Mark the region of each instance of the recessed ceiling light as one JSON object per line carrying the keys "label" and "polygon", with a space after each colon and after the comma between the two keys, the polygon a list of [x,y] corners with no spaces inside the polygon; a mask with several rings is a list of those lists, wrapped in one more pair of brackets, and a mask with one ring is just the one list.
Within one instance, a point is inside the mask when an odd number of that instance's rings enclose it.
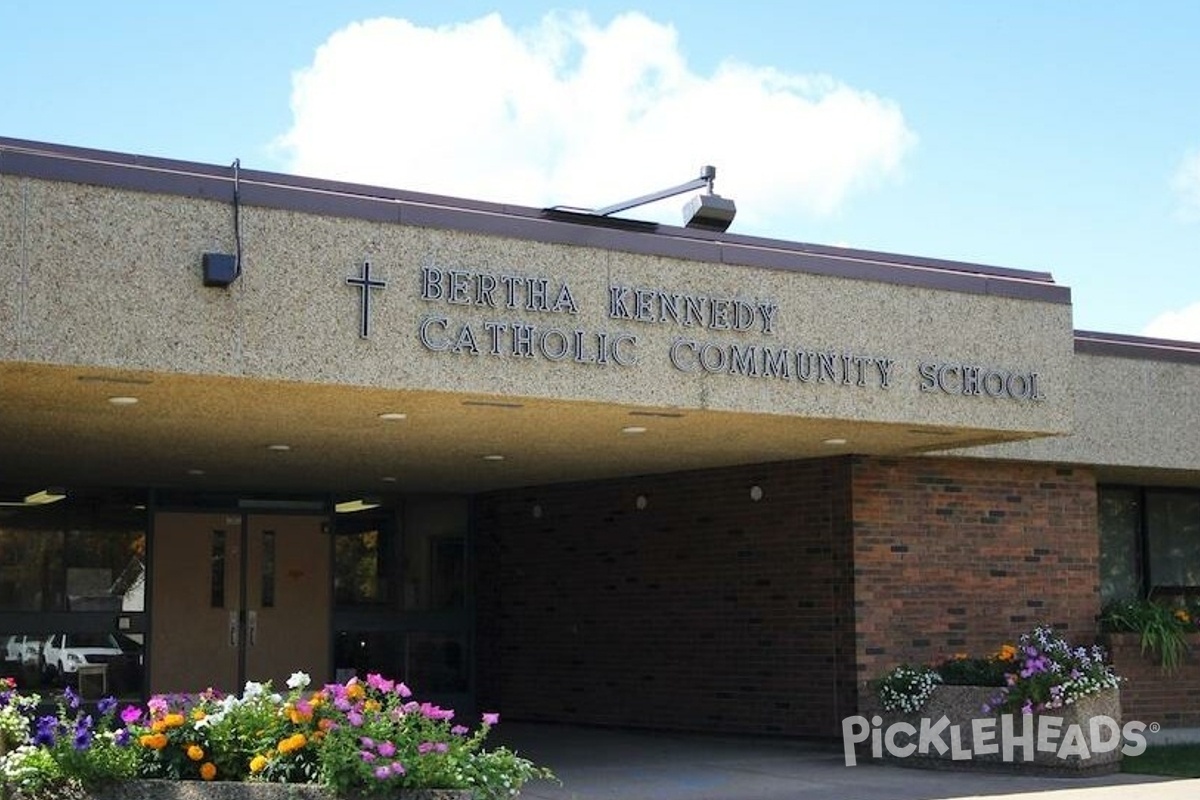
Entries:
{"label": "recessed ceiling light", "polygon": [[483,460],[490,461],[503,461],[505,458],[505,456],[501,454],[488,454],[483,456]]}
{"label": "recessed ceiling light", "polygon": [[195,468],[191,468],[187,470],[187,474],[191,476],[202,476],[206,474],[206,471],[203,469]]}
{"label": "recessed ceiling light", "polygon": [[108,402],[113,405],[120,406],[128,406],[137,404],[139,402],[139,398],[132,396],[114,396],[108,398]]}
{"label": "recessed ceiling light", "polygon": [[383,476],[381,479],[382,482],[389,483],[395,483],[399,480],[394,476]]}
{"label": "recessed ceiling light", "polygon": [[836,446],[843,445],[847,444],[847,440],[843,438],[831,438],[823,441],[823,444],[830,446]]}
{"label": "recessed ceiling light", "polygon": [[271,451],[280,452],[285,452],[291,450],[291,446],[287,444],[278,443],[276,444],[271,444],[267,445],[267,449]]}
{"label": "recessed ceiling light", "polygon": [[378,419],[386,421],[395,421],[404,420],[407,418],[407,414],[402,412],[386,412],[378,414]]}
{"label": "recessed ceiling light", "polygon": [[629,434],[639,434],[647,432],[647,428],[643,426],[627,426],[622,429],[622,433]]}

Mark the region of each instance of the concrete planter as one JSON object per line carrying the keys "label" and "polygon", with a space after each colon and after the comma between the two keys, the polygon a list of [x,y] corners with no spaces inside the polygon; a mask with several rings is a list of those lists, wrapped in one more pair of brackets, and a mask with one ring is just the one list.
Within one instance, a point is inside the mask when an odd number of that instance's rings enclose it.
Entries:
{"label": "concrete planter", "polygon": [[[1111,688],[1051,712],[1026,716],[1019,713],[1001,716],[984,714],[982,710],[1000,690],[996,686],[938,686],[923,709],[913,715],[879,710],[873,691],[865,691],[864,717],[878,716],[881,756],[911,766],[950,769],[986,769],[994,771],[1071,776],[1088,776],[1119,771],[1122,744],[1120,691]],[[860,760],[874,757],[871,739],[858,747]],[[1032,747],[1024,747],[1026,725],[1030,725]]]}
{"label": "concrete planter", "polygon": [[[113,785],[92,794],[93,800],[357,800],[353,797],[340,796],[323,787],[312,784],[255,783],[250,782],[135,780]],[[471,800],[472,792],[468,790],[446,789],[406,789],[386,796],[385,800]]]}

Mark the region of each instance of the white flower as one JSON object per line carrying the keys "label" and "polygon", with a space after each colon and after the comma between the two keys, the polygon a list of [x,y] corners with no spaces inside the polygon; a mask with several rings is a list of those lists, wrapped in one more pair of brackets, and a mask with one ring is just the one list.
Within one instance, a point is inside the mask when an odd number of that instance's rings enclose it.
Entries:
{"label": "white flower", "polygon": [[243,692],[243,698],[247,700],[263,694],[265,688],[263,683],[251,681],[246,682]]}
{"label": "white flower", "polygon": [[311,683],[311,679],[309,675],[301,671],[296,671],[288,679],[286,684],[289,688],[294,690],[298,689],[303,690]]}

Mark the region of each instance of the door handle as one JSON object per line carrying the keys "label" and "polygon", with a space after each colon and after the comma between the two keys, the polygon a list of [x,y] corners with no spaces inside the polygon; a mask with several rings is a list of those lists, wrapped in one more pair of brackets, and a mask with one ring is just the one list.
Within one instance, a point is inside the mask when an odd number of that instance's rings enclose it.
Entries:
{"label": "door handle", "polygon": [[233,648],[237,648],[239,644],[240,626],[238,616],[238,611],[229,611],[228,640],[229,647]]}
{"label": "door handle", "polygon": [[249,646],[256,646],[257,642],[257,611],[251,610],[247,612],[247,626],[248,642]]}

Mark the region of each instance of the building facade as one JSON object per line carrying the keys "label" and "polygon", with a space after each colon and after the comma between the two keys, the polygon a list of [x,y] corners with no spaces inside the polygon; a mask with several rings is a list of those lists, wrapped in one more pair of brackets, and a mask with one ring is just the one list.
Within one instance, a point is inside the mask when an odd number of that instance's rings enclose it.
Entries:
{"label": "building facade", "polygon": [[1069,289],[1043,273],[757,238],[0,138],[0,616],[9,671],[47,688],[91,681],[128,696],[276,679],[302,668],[319,680],[379,670],[460,708],[483,703],[510,718],[829,737],[856,707],[863,682],[898,663],[963,652],[983,654],[1038,622],[1089,641],[1105,599],[1200,581],[1200,344],[1074,331]]}

